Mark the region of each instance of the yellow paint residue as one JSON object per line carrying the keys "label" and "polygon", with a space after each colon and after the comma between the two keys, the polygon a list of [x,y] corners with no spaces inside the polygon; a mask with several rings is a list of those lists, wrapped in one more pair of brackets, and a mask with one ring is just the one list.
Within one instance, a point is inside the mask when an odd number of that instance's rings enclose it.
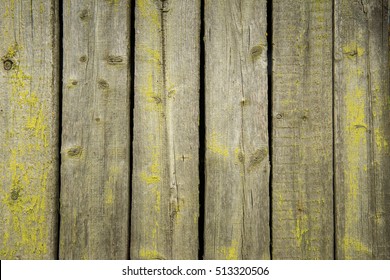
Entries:
{"label": "yellow paint residue", "polygon": [[143,181],[149,185],[150,184],[155,184],[160,182],[161,180],[160,159],[160,153],[159,148],[158,146],[154,146],[153,148],[152,146],[152,161],[150,166],[147,171],[142,171],[141,173],[141,177],[142,181]]}
{"label": "yellow paint residue", "polygon": [[303,236],[304,237],[307,232],[308,234],[309,229],[308,220],[308,216],[305,214],[298,216],[296,220],[296,225],[294,234],[297,242],[299,247],[300,246],[302,245]]}
{"label": "yellow paint residue", "polygon": [[158,186],[157,186],[152,189],[152,192],[155,197],[155,203],[154,208],[157,213],[160,213],[161,211],[161,194],[159,190],[158,191]]}
{"label": "yellow paint residue", "polygon": [[389,148],[388,143],[386,139],[384,134],[383,129],[375,128],[374,131],[375,138],[375,142],[377,147],[380,152],[382,151],[389,152]]}
{"label": "yellow paint residue", "polygon": [[120,0],[106,0],[109,4],[116,5],[117,6],[118,5]]}
{"label": "yellow paint residue", "polygon": [[232,240],[231,245],[226,247],[224,246],[219,249],[219,252],[223,255],[221,256],[227,260],[238,260],[239,258],[239,245],[237,241],[238,240]]}
{"label": "yellow paint residue", "polygon": [[229,156],[229,152],[227,147],[222,144],[221,145],[220,138],[217,133],[212,133],[207,144],[207,148],[212,152],[216,154],[220,155],[226,158],[227,157]]}
{"label": "yellow paint residue", "polygon": [[347,259],[351,259],[356,258],[356,252],[357,252],[371,256],[372,254],[372,250],[362,243],[360,240],[349,237],[344,237],[343,241],[343,245],[345,249],[345,258]]}
{"label": "yellow paint residue", "polygon": [[105,203],[110,205],[113,204],[113,192],[112,188],[108,186],[104,188],[104,193]]}
{"label": "yellow paint residue", "polygon": [[347,186],[349,186],[349,194],[355,199],[358,191],[359,173],[359,168],[361,161],[360,156],[366,144],[367,126],[365,119],[365,93],[361,88],[357,87],[355,89],[347,92],[345,98],[346,113],[345,142],[347,146],[346,150],[347,162],[345,173]]}
{"label": "yellow paint residue", "polygon": [[162,260],[164,259],[159,253],[157,250],[150,250],[143,248],[141,248],[139,252],[139,255],[141,259],[154,260],[152,259],[158,260],[156,259]]}
{"label": "yellow paint residue", "polygon": [[151,23],[155,26],[159,27],[161,24],[161,19],[160,10],[156,6],[155,1],[149,0],[140,0],[136,1],[136,10],[139,11],[140,15],[144,18],[150,20]]}
{"label": "yellow paint residue", "polygon": [[360,57],[364,54],[365,50],[355,42],[351,42],[343,47],[343,51],[344,53],[349,55],[349,57],[352,57],[356,55],[359,57]]}
{"label": "yellow paint residue", "polygon": [[[46,256],[48,250],[47,245],[49,241],[49,226],[50,222],[47,216],[47,199],[46,195],[49,175],[52,171],[50,167],[51,163],[47,158],[48,148],[47,130],[48,124],[45,100],[40,100],[39,95],[31,90],[32,77],[23,71],[19,65],[15,65],[7,77],[8,81],[10,108],[9,129],[6,134],[4,146],[7,152],[4,156],[8,158],[8,162],[4,167],[3,173],[7,175],[3,179],[4,186],[0,190],[0,199],[4,213],[3,226],[10,232],[6,232],[1,236],[0,253],[0,259],[13,259],[17,257],[40,259]],[[11,57],[15,56],[20,48],[16,45],[9,48],[7,56]]]}

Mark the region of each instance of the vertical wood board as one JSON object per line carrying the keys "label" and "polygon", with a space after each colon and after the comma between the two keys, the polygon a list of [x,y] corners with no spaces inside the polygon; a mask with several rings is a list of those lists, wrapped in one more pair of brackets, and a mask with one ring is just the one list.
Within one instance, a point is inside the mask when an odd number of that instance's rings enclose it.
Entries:
{"label": "vertical wood board", "polygon": [[133,162],[133,177],[131,241],[131,259],[198,259],[198,218],[199,214],[198,171],[198,155],[199,151],[198,140],[199,104],[199,64],[200,0],[178,0],[156,1],[150,0],[137,0],[135,9],[135,92]]}
{"label": "vertical wood board", "polygon": [[390,166],[390,153],[389,149],[390,133],[390,123],[388,41],[388,20],[387,1],[369,1],[335,0],[335,7],[334,77],[335,97],[335,152],[336,238],[336,259],[390,259],[390,178],[389,174]]}
{"label": "vertical wood board", "polygon": [[313,0],[288,1],[276,0],[273,4],[273,55],[272,90],[272,210],[272,255],[274,259],[333,259],[333,137],[332,114],[332,0],[321,1]]}
{"label": "vertical wood board", "polygon": [[128,259],[129,221],[129,206],[130,104],[130,67],[129,63],[130,45],[130,0],[112,1],[80,1],[72,0],[63,2],[63,62],[63,90],[61,190],[60,259]]}
{"label": "vertical wood board", "polygon": [[269,221],[269,166],[268,125],[267,74],[266,1],[243,1],[239,0],[229,1],[211,1],[205,1],[205,56],[206,144],[206,161],[205,220],[204,245],[205,259],[270,259],[269,244],[270,240]]}
{"label": "vertical wood board", "polygon": [[1,0],[0,7],[0,106],[0,259],[53,259],[57,256],[58,178],[58,102],[59,96],[58,73],[58,1],[35,2],[22,0],[15,1]]}

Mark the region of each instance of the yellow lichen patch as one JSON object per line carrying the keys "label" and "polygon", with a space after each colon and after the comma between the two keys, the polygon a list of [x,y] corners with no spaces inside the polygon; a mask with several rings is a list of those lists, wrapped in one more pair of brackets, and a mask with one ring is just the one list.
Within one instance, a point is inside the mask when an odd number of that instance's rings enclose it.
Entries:
{"label": "yellow lichen patch", "polygon": [[108,3],[112,5],[116,5],[117,6],[119,4],[120,0],[106,0]]}
{"label": "yellow lichen patch", "polygon": [[160,153],[159,148],[158,146],[154,146],[153,148],[152,146],[152,155],[151,164],[147,171],[142,171],[141,173],[141,177],[142,181],[143,181],[149,185],[150,184],[155,184],[160,182],[161,180],[160,159]]}
{"label": "yellow lichen patch", "polygon": [[155,63],[159,66],[161,66],[162,61],[161,57],[161,53],[159,50],[153,49],[147,46],[144,45],[140,46],[140,47],[145,54],[146,54],[147,60],[148,61]]}
{"label": "yellow lichen patch", "polygon": [[44,14],[45,12],[45,7],[42,1],[40,3],[40,7],[39,8],[40,14]]}
{"label": "yellow lichen patch", "polygon": [[111,187],[108,186],[104,188],[104,193],[105,203],[110,205],[113,204],[113,191]]}
{"label": "yellow lichen patch", "polygon": [[244,161],[244,155],[239,147],[236,147],[234,151],[235,157],[236,162],[239,163],[243,163]]}
{"label": "yellow lichen patch", "polygon": [[155,196],[155,200],[154,209],[157,213],[160,213],[161,209],[161,195],[160,191],[159,191],[157,186],[153,188],[151,189],[153,190],[151,190],[154,196]]}
{"label": "yellow lichen patch", "polygon": [[16,43],[13,44],[9,46],[6,54],[3,58],[3,59],[10,58],[14,58],[16,56],[20,49],[19,45]]}
{"label": "yellow lichen patch", "polygon": [[144,19],[150,20],[151,23],[155,26],[159,27],[161,25],[161,21],[160,8],[159,10],[156,6],[155,1],[149,0],[139,0],[137,1],[136,2],[136,9]]}
{"label": "yellow lichen patch", "polygon": [[305,214],[301,215],[299,215],[296,220],[296,225],[294,233],[294,235],[298,244],[298,246],[301,246],[303,238],[306,233],[308,233],[309,229],[308,220],[308,216]]}
{"label": "yellow lichen patch", "polygon": [[219,249],[219,251],[222,255],[221,257],[227,260],[238,260],[239,258],[239,245],[237,241],[236,240],[232,240],[231,245],[227,247],[224,246]]}
{"label": "yellow lichen patch", "polygon": [[155,111],[161,113],[163,108],[162,89],[162,85],[158,83],[154,83],[152,74],[151,76],[150,74],[147,78],[145,86],[141,87],[141,91],[145,97],[147,102],[145,106],[146,110],[149,111]]}
{"label": "yellow lichen patch", "polygon": [[366,145],[367,129],[367,125],[365,121],[365,93],[361,88],[357,87],[353,90],[347,91],[345,98],[346,115],[345,128],[345,138],[347,163],[345,171],[345,177],[347,185],[349,188],[349,194],[353,197],[350,197],[355,199],[358,191],[359,173],[359,169],[361,161],[360,156]]}
{"label": "yellow lichen patch", "polygon": [[[9,95],[9,121],[3,143],[6,151],[3,155],[7,162],[3,167],[2,176],[3,185],[0,191],[2,227],[9,231],[2,234],[3,241],[0,245],[0,258],[14,259],[19,256],[28,259],[39,259],[47,257],[50,230],[49,226],[51,222],[47,215],[48,211],[47,191],[48,185],[48,178],[53,171],[51,167],[51,160],[48,156],[50,152],[48,141],[48,114],[45,101],[40,99],[40,95],[32,90],[32,77],[23,71],[20,65],[15,65],[6,78],[8,82],[4,85]],[[12,57],[16,55],[20,47],[13,47],[8,49],[8,56]]]}
{"label": "yellow lichen patch", "polygon": [[344,237],[343,242],[344,249],[345,253],[345,258],[347,259],[351,259],[356,258],[356,253],[359,253],[359,255],[364,254],[370,256],[372,256],[372,250],[362,243],[360,240],[349,237]]}
{"label": "yellow lichen patch", "polygon": [[383,151],[388,152],[389,150],[389,148],[387,140],[385,137],[383,130],[378,128],[375,128],[374,131],[375,138],[375,142],[377,147],[380,152]]}
{"label": "yellow lichen patch", "polygon": [[214,153],[222,156],[226,158],[229,156],[229,152],[227,147],[222,144],[221,145],[220,138],[217,133],[212,133],[210,137],[207,142],[207,147],[210,151]]}
{"label": "yellow lichen patch", "polygon": [[343,47],[343,53],[348,55],[351,58],[357,55],[359,57],[360,57],[364,54],[365,50],[355,42],[351,42]]}
{"label": "yellow lichen patch", "polygon": [[[40,258],[47,253],[47,249],[46,245],[48,234],[47,221],[45,213],[46,207],[46,197],[43,195],[46,190],[48,173],[47,169],[44,165],[39,163],[34,167],[19,163],[17,159],[21,154],[13,152],[13,156],[10,163],[12,182],[11,191],[5,194],[2,193],[2,203],[11,214],[7,220],[4,226],[12,231],[12,244],[8,244],[10,235],[9,233],[4,234],[3,246],[0,257],[9,258],[14,258],[13,253],[23,251],[25,257],[36,258]],[[38,181],[40,187],[34,191],[28,188],[30,186],[25,183],[25,177],[30,178],[26,181]]]}
{"label": "yellow lichen patch", "polygon": [[157,250],[150,250],[143,248],[141,248],[139,252],[139,257],[142,259],[151,260],[155,259],[156,260],[164,260],[165,258],[161,256]]}

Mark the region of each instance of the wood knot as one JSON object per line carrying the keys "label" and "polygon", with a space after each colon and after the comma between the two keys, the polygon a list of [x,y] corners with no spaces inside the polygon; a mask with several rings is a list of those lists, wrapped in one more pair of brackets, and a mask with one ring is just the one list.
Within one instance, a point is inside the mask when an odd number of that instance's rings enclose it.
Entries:
{"label": "wood knot", "polygon": [[87,61],[87,57],[88,56],[84,55],[80,57],[79,60],[79,61],[83,63]]}
{"label": "wood knot", "polygon": [[253,60],[254,60],[258,59],[261,55],[264,49],[265,48],[261,45],[257,45],[252,48],[250,52],[251,52],[251,56]]}
{"label": "wood knot", "polygon": [[67,155],[71,157],[80,157],[82,153],[82,147],[78,146],[70,148],[67,152]]}
{"label": "wood knot", "polygon": [[19,197],[19,192],[21,191],[17,190],[12,190],[11,193],[11,199],[13,200],[17,200]]}
{"label": "wood knot", "polygon": [[261,148],[263,149],[258,149],[251,155],[249,163],[249,168],[252,168],[260,164],[266,157],[268,153],[268,150],[265,148]]}
{"label": "wood knot", "polygon": [[279,113],[276,115],[276,119],[282,119],[283,117],[283,115]]}
{"label": "wood knot", "polygon": [[108,82],[102,79],[101,78],[98,82],[98,87],[99,89],[103,89],[104,90],[109,88],[109,86]]}
{"label": "wood knot", "polygon": [[4,69],[8,71],[12,69],[13,65],[13,61],[9,59],[5,60],[3,63]]}
{"label": "wood knot", "polygon": [[106,58],[108,64],[113,65],[122,64],[123,62],[123,58],[122,56],[110,55]]}
{"label": "wood knot", "polygon": [[81,11],[80,15],[80,19],[84,21],[88,19],[89,15],[89,11],[87,9],[83,9],[85,10]]}

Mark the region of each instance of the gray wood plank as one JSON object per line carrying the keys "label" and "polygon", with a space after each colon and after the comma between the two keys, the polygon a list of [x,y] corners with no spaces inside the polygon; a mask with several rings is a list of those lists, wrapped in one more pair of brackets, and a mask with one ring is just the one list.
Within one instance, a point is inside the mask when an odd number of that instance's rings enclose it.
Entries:
{"label": "gray wood plank", "polygon": [[219,1],[205,1],[205,45],[206,67],[205,71],[206,91],[206,177],[204,259],[269,259],[270,232],[269,225],[269,157],[267,112],[267,55],[266,22],[266,1],[250,0]]}
{"label": "gray wood plank", "polygon": [[130,107],[130,67],[129,63],[130,35],[130,1],[94,1],[90,0],[82,1],[71,0],[63,2],[64,47],[62,140],[61,193],[60,259],[128,259],[129,221],[129,201]]}
{"label": "gray wood plank", "polygon": [[58,112],[59,86],[58,49],[59,45],[58,32],[59,23],[58,16],[58,1],[46,1],[42,2],[22,0],[11,1],[0,0],[0,60],[0,225],[0,259],[54,259],[57,254],[57,240],[58,170],[59,166],[58,157]]}
{"label": "gray wood plank", "polygon": [[336,140],[335,144],[336,182],[335,188],[336,202],[336,259],[390,259],[390,178],[389,174],[390,166],[390,121],[389,84],[388,5],[387,1],[369,1],[335,0],[335,33],[334,52],[335,64],[334,68],[335,86],[335,122]]}
{"label": "gray wood plank", "polygon": [[272,92],[273,100],[272,121],[273,125],[272,134],[272,253],[273,259],[333,259],[333,136],[332,113],[332,1],[302,0],[275,0],[273,4],[273,55]]}
{"label": "gray wood plank", "polygon": [[165,1],[137,0],[135,15],[135,33],[136,37],[135,56],[135,101],[134,118],[133,167],[131,245],[131,259],[198,259],[198,217],[199,213],[198,174],[199,67],[200,0],[169,0]]}

